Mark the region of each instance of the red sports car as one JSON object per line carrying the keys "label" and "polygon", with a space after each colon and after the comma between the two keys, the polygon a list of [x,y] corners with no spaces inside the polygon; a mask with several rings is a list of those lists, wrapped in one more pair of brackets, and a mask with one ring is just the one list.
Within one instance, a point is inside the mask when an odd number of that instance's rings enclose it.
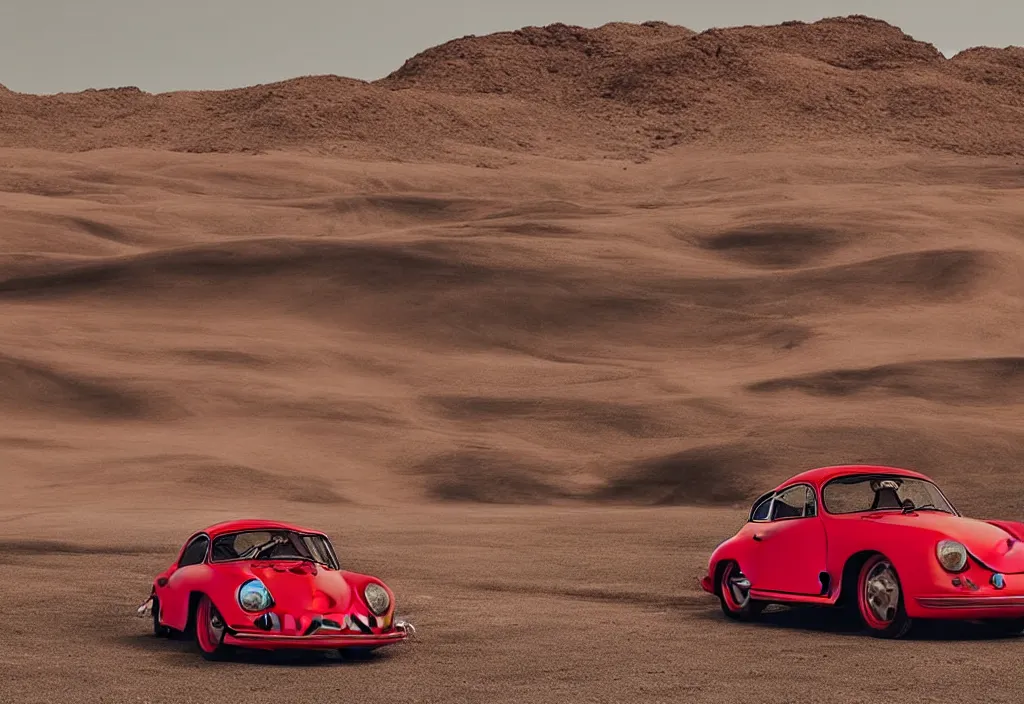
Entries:
{"label": "red sports car", "polygon": [[847,609],[873,635],[892,638],[906,635],[914,619],[984,620],[1012,634],[1024,628],[1024,523],[964,518],[931,479],[919,472],[884,466],[837,466],[813,469],[794,476],[754,501],[745,526],[713,551],[701,587],[718,598],[726,616],[750,621],[769,603],[825,605]]}
{"label": "red sports car", "polygon": [[402,641],[415,629],[395,617],[394,594],[376,577],[343,570],[330,540],[324,533],[285,523],[261,520],[239,520],[212,525],[188,537],[175,562],[155,578],[149,599],[137,610],[140,618],[151,612],[156,636],[192,632],[201,654],[209,660],[221,659],[235,648],[268,649],[337,649],[344,655],[363,655],[376,648]]}

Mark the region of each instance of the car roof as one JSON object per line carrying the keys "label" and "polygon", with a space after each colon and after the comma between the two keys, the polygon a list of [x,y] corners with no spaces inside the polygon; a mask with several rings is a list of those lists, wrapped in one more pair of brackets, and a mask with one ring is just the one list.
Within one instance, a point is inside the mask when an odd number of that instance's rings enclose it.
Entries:
{"label": "car roof", "polygon": [[200,530],[193,534],[206,533],[212,539],[225,534],[241,531],[254,530],[290,530],[302,533],[308,533],[324,535],[322,531],[312,529],[289,523],[263,519],[249,518],[251,519],[238,519],[217,523]]}
{"label": "car roof", "polygon": [[863,474],[885,474],[908,477],[932,481],[930,477],[916,471],[903,468],[881,465],[837,465],[835,466],[819,467],[802,472],[788,479],[774,489],[775,492],[796,483],[808,483],[815,487],[819,487],[833,478]]}

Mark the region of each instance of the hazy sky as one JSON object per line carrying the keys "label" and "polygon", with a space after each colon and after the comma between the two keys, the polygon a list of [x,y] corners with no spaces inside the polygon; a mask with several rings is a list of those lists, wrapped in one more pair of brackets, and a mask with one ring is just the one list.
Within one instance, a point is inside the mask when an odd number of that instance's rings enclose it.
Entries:
{"label": "hazy sky", "polygon": [[132,85],[151,91],[229,88],[311,74],[334,74],[370,80],[386,75],[414,53],[453,38],[558,22],[592,27],[611,21],[661,20],[700,31],[710,27],[743,24],[772,24],[791,19],[811,21],[832,15],[865,14],[889,21],[920,40],[931,42],[948,55],[974,45],[1024,45],[1024,0],[367,0],[16,0],[0,0],[0,83],[15,91],[42,93]]}

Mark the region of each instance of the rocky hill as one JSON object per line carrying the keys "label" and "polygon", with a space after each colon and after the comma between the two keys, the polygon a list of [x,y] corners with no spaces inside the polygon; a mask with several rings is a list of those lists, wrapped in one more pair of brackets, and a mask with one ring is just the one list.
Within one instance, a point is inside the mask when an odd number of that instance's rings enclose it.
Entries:
{"label": "rocky hill", "polygon": [[75,151],[125,146],[196,152],[248,152],[283,149],[402,159],[449,158],[484,148],[576,159],[604,155],[637,157],[679,144],[717,144],[742,149],[795,140],[810,141],[850,137],[974,155],[1024,155],[1024,48],[973,48],[948,60],[931,44],[913,38],[890,24],[861,15],[817,21],[715,29],[699,33],[666,23],[610,24],[593,29],[556,24],[451,41],[416,55],[391,74],[373,83],[332,76],[314,76],[232,90],[149,94],[132,87],[43,96],[16,93],[0,88],[0,146]]}

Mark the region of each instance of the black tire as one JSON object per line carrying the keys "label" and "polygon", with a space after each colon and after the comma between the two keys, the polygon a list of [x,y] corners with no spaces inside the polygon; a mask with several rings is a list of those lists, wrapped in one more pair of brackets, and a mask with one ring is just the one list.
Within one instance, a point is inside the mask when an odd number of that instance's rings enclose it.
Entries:
{"label": "black tire", "polygon": [[158,598],[154,596],[151,610],[152,614],[153,630],[154,636],[160,638],[169,638],[171,635],[171,629],[159,623],[160,607],[160,603]]}
{"label": "black tire", "polygon": [[[729,561],[721,571],[717,587],[718,594],[722,610],[726,617],[739,621],[751,621],[756,620],[767,605],[765,602],[751,599],[749,595],[749,582],[742,573],[737,563]],[[746,589],[742,586],[745,581]]]}
{"label": "black tire", "polygon": [[223,661],[232,655],[232,648],[223,644],[222,640],[226,627],[219,613],[208,596],[202,595],[196,605],[194,619],[194,640],[197,648],[204,659],[211,661]]}
{"label": "black tire", "polygon": [[859,631],[863,629],[863,621],[860,614],[857,590],[860,563],[851,560],[844,568],[839,596],[835,606],[835,612],[841,628],[850,631]]}
{"label": "black tire", "polygon": [[910,630],[913,624],[912,620],[907,616],[904,604],[904,595],[899,578],[894,566],[884,555],[876,553],[870,556],[859,569],[856,584],[856,602],[863,626],[870,635],[880,638],[895,639],[905,636]]}

